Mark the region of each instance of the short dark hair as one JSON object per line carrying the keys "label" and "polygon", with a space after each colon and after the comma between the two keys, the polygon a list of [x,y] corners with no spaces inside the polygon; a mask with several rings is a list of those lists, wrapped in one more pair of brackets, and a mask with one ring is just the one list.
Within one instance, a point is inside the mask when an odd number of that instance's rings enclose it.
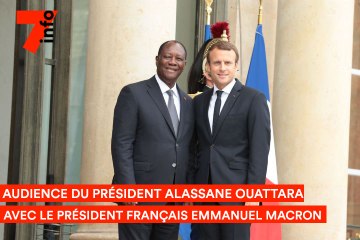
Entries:
{"label": "short dark hair", "polygon": [[181,45],[185,52],[185,60],[187,56],[187,51],[184,45],[185,44],[183,44],[180,42],[176,40],[170,40],[168,41],[167,41],[161,44],[161,46],[159,48],[158,52],[158,56],[160,56],[160,54],[162,51],[162,50],[166,44],[167,45],[169,43],[177,43]]}
{"label": "short dark hair", "polygon": [[220,41],[212,45],[209,49],[209,51],[207,55],[207,62],[210,63],[210,52],[214,49],[226,50],[230,51],[233,50],[235,52],[236,56],[236,63],[238,62],[239,58],[239,54],[238,50],[235,45],[229,42],[225,41]]}

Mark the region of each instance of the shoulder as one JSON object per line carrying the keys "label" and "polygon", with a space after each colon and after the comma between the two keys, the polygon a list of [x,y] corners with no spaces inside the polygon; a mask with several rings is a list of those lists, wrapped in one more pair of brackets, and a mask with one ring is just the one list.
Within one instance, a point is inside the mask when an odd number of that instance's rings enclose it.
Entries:
{"label": "shoulder", "polygon": [[140,99],[139,96],[143,95],[147,88],[146,86],[147,86],[151,79],[147,79],[149,80],[144,80],[134,83],[129,84],[124,86],[120,91],[118,98],[118,102],[130,102],[128,101],[135,102],[135,103]]}
{"label": "shoulder", "polygon": [[266,101],[266,99],[265,95],[261,92],[253,88],[245,86],[243,86],[242,91],[244,95],[245,93],[245,95],[253,100],[258,99],[258,100],[262,100]]}
{"label": "shoulder", "polygon": [[245,95],[244,102],[246,102],[249,107],[249,111],[254,113],[261,112],[267,112],[269,111],[268,107],[269,108],[267,99],[263,93],[257,90],[250,87],[245,87],[243,88]]}
{"label": "shoulder", "polygon": [[248,99],[249,98],[258,97],[264,94],[261,93],[261,92],[251,87],[249,87],[243,84],[240,80],[236,79],[236,82],[234,86],[232,91],[235,90],[240,92],[242,96]]}
{"label": "shoulder", "polygon": [[126,85],[121,89],[120,94],[120,95],[126,93],[138,95],[136,94],[143,94],[144,90],[148,89],[150,86],[152,82],[152,78],[149,79],[145,80],[144,80],[137,82]]}
{"label": "shoulder", "polygon": [[139,82],[132,83],[125,86],[124,88],[132,89],[133,90],[140,89],[145,87],[151,85],[151,84],[153,80],[151,77],[150,79],[138,81]]}
{"label": "shoulder", "polygon": [[201,105],[201,106],[206,103],[206,99],[210,99],[211,98],[212,90],[210,89],[211,90],[203,91],[205,92],[199,94],[194,97],[193,101],[195,106]]}

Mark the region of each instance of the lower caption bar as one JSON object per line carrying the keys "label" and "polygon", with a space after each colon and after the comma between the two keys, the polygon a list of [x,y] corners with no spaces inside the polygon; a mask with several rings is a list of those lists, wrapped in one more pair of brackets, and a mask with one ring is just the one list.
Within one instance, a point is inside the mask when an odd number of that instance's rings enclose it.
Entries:
{"label": "lower caption bar", "polygon": [[100,206],[95,206],[0,206],[0,222],[3,223],[191,223],[292,223],[326,223],[327,217],[326,210],[326,206],[224,206],[223,205],[217,206]]}

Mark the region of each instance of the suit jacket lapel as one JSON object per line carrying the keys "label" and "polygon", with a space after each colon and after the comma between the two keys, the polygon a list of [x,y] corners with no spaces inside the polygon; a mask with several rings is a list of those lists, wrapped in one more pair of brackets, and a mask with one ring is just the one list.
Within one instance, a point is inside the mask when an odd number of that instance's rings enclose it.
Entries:
{"label": "suit jacket lapel", "polygon": [[208,115],[209,106],[210,102],[213,92],[212,88],[211,90],[209,90],[202,94],[205,94],[204,99],[204,103],[205,105],[203,109],[203,114],[205,125],[206,130],[211,138],[211,132],[209,120]]}
{"label": "suit jacket lapel", "polygon": [[179,94],[180,102],[180,118],[179,127],[177,135],[178,139],[179,138],[182,132],[184,127],[185,115],[187,113],[188,109],[187,99],[184,92],[178,87],[177,88]]}
{"label": "suit jacket lapel", "polygon": [[224,120],[233,106],[235,102],[239,95],[241,88],[242,90],[243,85],[236,79],[236,82],[227,99],[224,105],[222,110],[221,110],[219,118],[212,135],[212,137],[214,140],[216,136],[223,123]]}
{"label": "suit jacket lapel", "polygon": [[153,77],[149,80],[148,85],[148,92],[160,111],[163,116],[164,117],[167,124],[171,130],[174,136],[175,137],[176,137],[172,123],[168,109],[165,102],[159,86],[157,82],[156,81],[155,77]]}

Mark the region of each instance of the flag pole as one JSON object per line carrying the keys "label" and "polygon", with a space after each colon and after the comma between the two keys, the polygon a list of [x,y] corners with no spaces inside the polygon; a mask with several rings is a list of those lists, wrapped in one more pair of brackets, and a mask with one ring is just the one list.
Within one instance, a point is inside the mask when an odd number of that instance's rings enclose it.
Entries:
{"label": "flag pole", "polygon": [[204,38],[204,42],[210,39],[211,37],[211,28],[210,30],[211,14],[212,10],[211,5],[213,2],[213,0],[205,0],[206,6],[206,22],[204,28],[205,26]]}
{"label": "flag pole", "polygon": [[258,17],[258,25],[262,24],[262,8],[263,10],[262,4],[262,0],[260,0],[259,12]]}
{"label": "flag pole", "polygon": [[205,0],[206,6],[206,10],[207,16],[206,25],[210,25],[211,15],[212,10],[211,6],[213,2],[213,0]]}

